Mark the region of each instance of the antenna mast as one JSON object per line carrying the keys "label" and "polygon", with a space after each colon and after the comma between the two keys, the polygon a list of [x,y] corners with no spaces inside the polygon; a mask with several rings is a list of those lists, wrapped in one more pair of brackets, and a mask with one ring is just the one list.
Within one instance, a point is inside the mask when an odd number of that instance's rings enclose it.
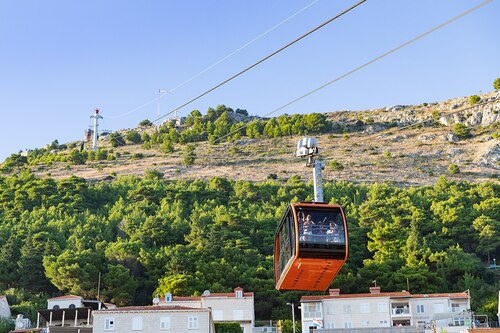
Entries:
{"label": "antenna mast", "polygon": [[93,116],[89,117],[94,119],[93,132],[93,139],[92,150],[96,151],[97,150],[98,150],[97,142],[98,138],[98,120],[103,118],[99,113],[99,109],[96,108]]}
{"label": "antenna mast", "polygon": [[318,150],[317,139],[310,137],[306,137],[298,141],[297,147],[296,156],[301,158],[308,157],[308,161],[306,164],[307,167],[313,167],[314,195],[314,202],[324,202],[323,196],[322,175],[322,171],[324,168],[324,163],[315,159],[315,156],[319,154]]}

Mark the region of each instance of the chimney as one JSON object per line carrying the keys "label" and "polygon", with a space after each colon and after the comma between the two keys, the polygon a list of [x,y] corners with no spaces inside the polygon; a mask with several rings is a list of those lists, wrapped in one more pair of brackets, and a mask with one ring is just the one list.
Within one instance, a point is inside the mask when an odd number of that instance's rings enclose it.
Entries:
{"label": "chimney", "polygon": [[339,296],[340,292],[340,289],[336,288],[338,289],[329,289],[329,295],[332,296]]}
{"label": "chimney", "polygon": [[381,290],[381,288],[379,287],[370,287],[369,289],[371,294],[380,294]]}

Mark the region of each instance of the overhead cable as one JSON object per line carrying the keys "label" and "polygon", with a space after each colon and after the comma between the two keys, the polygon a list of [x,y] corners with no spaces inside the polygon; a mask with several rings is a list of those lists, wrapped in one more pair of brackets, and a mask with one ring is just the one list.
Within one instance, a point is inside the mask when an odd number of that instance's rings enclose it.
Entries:
{"label": "overhead cable", "polygon": [[[173,88],[166,90],[170,93],[174,92],[174,91],[192,81],[209,70],[223,62],[235,54],[239,52],[255,42],[256,41],[265,36],[288,21],[296,16],[316,3],[321,0],[316,0],[311,3],[280,22],[266,31],[245,44],[234,51],[225,56],[213,64],[204,69],[197,74],[190,78],[179,84]],[[116,118],[128,115],[137,111],[151,104],[160,100],[165,95],[160,93],[159,96],[127,112],[117,116],[111,117],[112,118]]]}
{"label": "overhead cable", "polygon": [[347,13],[368,0],[362,0],[357,3],[333,17],[301,36],[277,50],[241,71],[220,83],[199,95],[195,97],[183,104],[172,110],[160,117],[151,122],[153,123],[179,110],[204,96],[224,85],[229,82],[253,68],[277,54],[301,40],[323,27]]}
{"label": "overhead cable", "polygon": [[[381,55],[357,67],[334,79],[307,93],[279,107],[264,115],[263,117],[267,117],[299,101],[307,97],[356,72],[372,64],[405,47],[430,34],[461,18],[470,13],[493,1],[494,0],[488,0],[466,11],[443,23],[419,35]],[[219,141],[238,132],[242,129],[247,127],[249,123],[246,124],[231,132],[216,139],[215,142]]]}

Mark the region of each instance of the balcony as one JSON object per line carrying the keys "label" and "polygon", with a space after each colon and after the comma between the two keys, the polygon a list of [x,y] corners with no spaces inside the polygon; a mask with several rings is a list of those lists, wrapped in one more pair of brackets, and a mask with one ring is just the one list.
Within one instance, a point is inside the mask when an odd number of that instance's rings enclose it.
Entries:
{"label": "balcony", "polygon": [[391,308],[391,311],[392,317],[406,317],[410,316],[410,312],[408,304],[396,305],[393,304]]}

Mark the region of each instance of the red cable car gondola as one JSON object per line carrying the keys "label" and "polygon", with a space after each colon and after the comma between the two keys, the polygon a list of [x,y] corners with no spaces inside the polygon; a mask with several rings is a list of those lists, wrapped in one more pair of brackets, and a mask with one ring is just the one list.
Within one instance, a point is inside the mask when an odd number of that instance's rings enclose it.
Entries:
{"label": "red cable car gondola", "polygon": [[327,289],[345,262],[348,256],[348,234],[345,214],[341,206],[335,204],[317,203],[292,203],[288,207],[282,218],[275,235],[274,259],[275,285],[277,290],[299,290],[322,291]]}

